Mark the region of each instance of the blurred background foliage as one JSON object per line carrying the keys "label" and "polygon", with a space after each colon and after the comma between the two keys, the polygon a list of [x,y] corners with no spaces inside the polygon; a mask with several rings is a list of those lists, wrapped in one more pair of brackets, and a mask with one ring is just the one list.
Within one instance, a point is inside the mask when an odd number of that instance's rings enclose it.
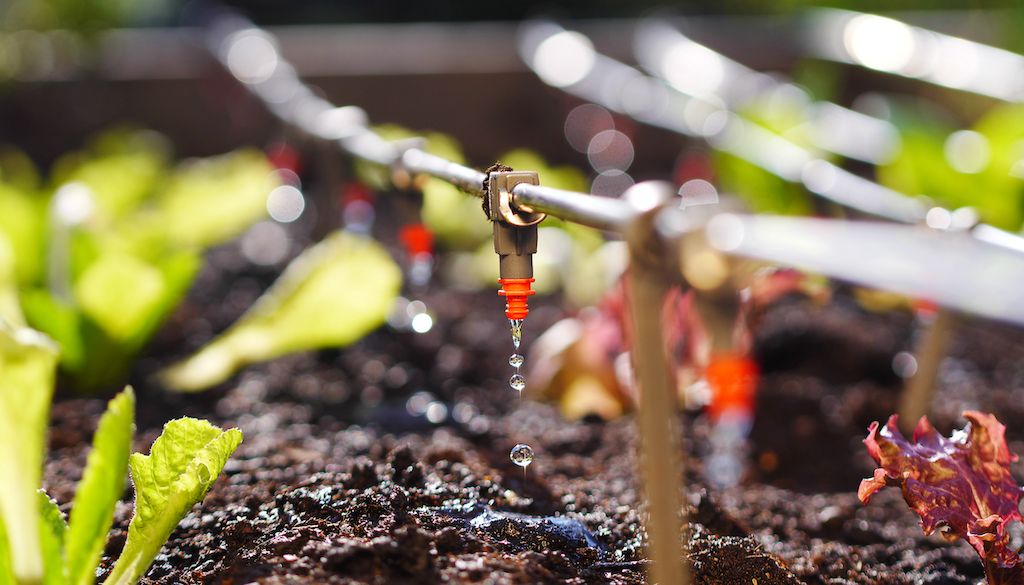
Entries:
{"label": "blurred background foliage", "polygon": [[[1024,23],[1024,8],[1014,0],[959,1],[955,0],[821,0],[690,0],[684,3],[655,0],[561,0],[557,2],[539,0],[499,3],[483,3],[472,0],[448,0],[436,2],[418,2],[407,0],[390,0],[371,2],[352,0],[306,0],[299,2],[283,2],[279,0],[228,0],[223,3],[240,9],[262,24],[322,24],[326,23],[509,20],[518,20],[544,14],[556,17],[579,18],[633,17],[658,9],[668,8],[691,14],[786,14],[805,7],[820,6],[865,11],[954,10],[982,10],[1005,9],[1013,12],[1016,24]],[[0,10],[3,25],[9,29],[31,28],[36,29],[64,28],[92,34],[110,27],[161,24],[170,24],[180,13],[201,2],[194,0],[7,0]]]}
{"label": "blurred background foliage", "polygon": [[264,155],[245,149],[219,157],[175,163],[165,139],[149,131],[118,129],[99,135],[83,149],[62,156],[45,180],[22,154],[8,146],[0,160],[0,317],[14,324],[27,324],[52,337],[61,348],[61,370],[72,386],[89,392],[115,385],[126,377],[132,359],[190,288],[206,248],[231,239],[266,214],[266,197],[277,182]]}

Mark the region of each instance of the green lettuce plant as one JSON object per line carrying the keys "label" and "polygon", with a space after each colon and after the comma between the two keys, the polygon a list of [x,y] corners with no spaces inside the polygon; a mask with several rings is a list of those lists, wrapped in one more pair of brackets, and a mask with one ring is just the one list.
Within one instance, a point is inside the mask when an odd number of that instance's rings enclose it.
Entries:
{"label": "green lettuce plant", "polygon": [[[171,166],[165,141],[151,132],[116,131],[100,136],[83,151],[67,155],[56,163],[48,190],[39,185],[21,157],[0,157],[0,313],[13,322],[22,320],[51,337],[60,347],[61,371],[71,386],[83,391],[107,389],[122,383],[136,354],[185,295],[200,267],[203,250],[233,238],[266,214],[266,195],[279,183],[264,155],[250,149]],[[69,220],[65,204],[69,190],[74,191],[76,209]],[[13,258],[13,282],[4,258]],[[11,300],[11,290],[16,290],[16,303]]]}
{"label": "green lettuce plant", "polygon": [[1024,221],[1024,154],[1022,148],[1024,137],[1024,106],[1011,104],[994,107],[982,116],[968,133],[956,132],[956,125],[939,112],[912,104],[894,103],[892,109],[902,137],[902,148],[898,157],[889,164],[878,169],[878,179],[885,185],[904,192],[925,194],[941,205],[951,208],[970,206],[976,210],[983,221],[1007,230],[1018,231]]}
{"label": "green lettuce plant", "polygon": [[27,328],[15,328],[0,319],[0,415],[0,442],[8,447],[0,451],[0,533],[0,585],[87,585],[95,582],[95,575],[113,520],[114,509],[123,492],[125,472],[129,467],[135,491],[135,509],[124,548],[105,583],[115,585],[134,584],[146,571],[172,531],[194,504],[201,501],[243,438],[238,428],[224,431],[203,420],[183,418],[169,422],[153,444],[149,455],[130,453],[134,431],[134,394],[130,386],[111,400],[99,423],[67,522],[56,504],[40,488],[49,410],[53,392],[57,355],[56,346],[42,334]]}
{"label": "green lettuce plant", "polygon": [[[806,215],[813,210],[812,198],[800,184],[785,180],[737,156],[721,151],[714,151],[712,158],[717,176],[724,189],[741,197],[755,211],[761,213],[775,213],[791,215]],[[774,100],[767,96],[762,96],[747,104],[740,113],[742,117],[804,148],[812,148],[810,137],[806,135],[807,122],[805,111],[795,103],[782,100]]]}
{"label": "green lettuce plant", "polygon": [[226,380],[241,367],[293,352],[349,345],[383,324],[399,292],[402,272],[385,249],[370,239],[339,230],[305,251],[289,264],[281,276],[235,324],[192,356],[160,373],[161,382],[171,388],[184,391],[203,390]]}

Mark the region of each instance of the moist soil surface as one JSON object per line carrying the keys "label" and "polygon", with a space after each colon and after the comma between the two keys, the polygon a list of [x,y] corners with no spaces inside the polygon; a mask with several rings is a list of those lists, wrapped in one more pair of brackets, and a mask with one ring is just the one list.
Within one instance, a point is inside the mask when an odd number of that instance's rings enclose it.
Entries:
{"label": "moist soil surface", "polygon": [[[435,326],[426,335],[384,327],[350,348],[296,355],[251,367],[220,387],[199,395],[170,394],[149,380],[153,371],[192,351],[235,319],[271,280],[271,272],[241,263],[234,245],[215,250],[192,292],[141,359],[132,380],[138,392],[137,450],[147,451],[165,421],[178,416],[196,416],[243,429],[246,438],[207,497],[185,517],[157,558],[143,583],[644,583],[644,564],[633,419],[566,421],[551,406],[519,398],[508,386],[510,341],[500,299],[492,293],[457,293],[437,286],[410,296],[424,300],[435,314]],[[917,326],[907,313],[868,313],[841,291],[824,307],[793,296],[777,301],[763,317],[754,343],[762,371],[748,472],[740,486],[724,491],[708,488],[699,463],[708,428],[700,413],[684,413],[689,530],[685,549],[698,584],[968,584],[983,579],[982,565],[968,544],[924,536],[897,489],[884,490],[866,507],[856,501],[857,483],[874,469],[861,443],[871,420],[884,420],[895,408],[901,382],[892,369],[893,354],[911,347]],[[942,368],[934,423],[944,433],[963,424],[959,413],[968,407],[993,412],[1007,425],[1011,450],[1024,453],[1024,347],[1020,331],[990,323],[964,323]],[[83,398],[63,391],[53,409],[46,488],[67,512],[97,420],[109,396]],[[123,546],[132,508],[128,482],[101,568],[102,578]],[[525,326],[525,344],[564,314],[555,300],[538,299]],[[520,441],[532,445],[537,458],[525,472],[508,461],[509,448]],[[423,414],[423,405],[433,402],[433,421]]]}

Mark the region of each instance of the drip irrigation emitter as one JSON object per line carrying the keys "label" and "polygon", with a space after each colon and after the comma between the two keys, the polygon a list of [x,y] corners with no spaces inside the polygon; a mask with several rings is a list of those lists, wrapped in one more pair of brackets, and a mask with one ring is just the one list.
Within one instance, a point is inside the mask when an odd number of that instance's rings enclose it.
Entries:
{"label": "drip irrigation emitter", "polygon": [[536,293],[532,290],[533,276],[533,255],[537,252],[538,236],[537,225],[545,219],[547,215],[522,206],[512,207],[512,190],[519,184],[539,185],[539,178],[536,172],[515,171],[495,164],[498,169],[489,171],[484,188],[483,208],[488,220],[492,221],[494,250],[499,258],[499,281],[501,288],[498,294],[506,299],[505,313],[511,323],[521,323],[529,313],[528,298]]}

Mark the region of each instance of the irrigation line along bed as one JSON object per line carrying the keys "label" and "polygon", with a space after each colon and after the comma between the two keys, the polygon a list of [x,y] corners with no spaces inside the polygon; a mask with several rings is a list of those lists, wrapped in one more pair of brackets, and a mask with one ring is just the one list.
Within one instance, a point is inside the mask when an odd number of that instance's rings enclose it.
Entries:
{"label": "irrigation line along bed", "polygon": [[[702,245],[724,258],[744,257],[790,265],[860,284],[931,299],[943,305],[1024,326],[1024,293],[1013,287],[1024,279],[1024,255],[986,244],[960,234],[925,230],[903,225],[721,213],[717,206],[682,210],[673,203],[674,190],[669,184],[651,182],[636,185],[620,200],[520,183],[509,191],[510,204],[517,213],[542,213],[623,236],[629,244],[633,295],[636,373],[643,394],[637,419],[641,441],[641,474],[648,510],[646,525],[651,559],[650,580],[660,583],[689,582],[679,549],[681,538],[681,451],[672,402],[672,379],[661,347],[662,325],[657,308],[664,292],[687,272],[684,250],[693,245]],[[428,175],[445,180],[471,194],[483,197],[483,185],[490,175],[423,151],[416,141],[389,142],[368,128],[365,112],[355,106],[336,108],[302,83],[291,66],[283,60],[272,37],[242,18],[233,17],[219,20],[210,29],[209,46],[220,62],[285,124],[306,135],[334,144],[345,154],[390,167],[395,175]],[[920,204],[876,187],[868,204],[853,198],[847,204],[877,215],[892,215],[905,220],[921,215]],[[859,185],[866,180],[850,175]]]}
{"label": "irrigation line along bed", "polygon": [[910,25],[888,17],[832,8],[809,10],[802,31],[804,49],[810,54],[824,59],[856,65],[1008,102],[1024,102],[1024,56],[1000,48]]}
{"label": "irrigation line along bed", "polygon": [[[650,76],[631,66],[596,52],[590,40],[578,32],[567,30],[552,21],[524,24],[520,40],[521,56],[545,83],[642,123],[689,137],[703,139],[714,148],[742,159],[789,182],[802,184],[809,192],[847,208],[875,217],[907,224],[923,224],[931,208],[924,200],[889,188],[855,174],[753,122],[746,120],[718,101],[695,95],[687,95],[658,78]],[[971,236],[983,242],[1024,253],[1024,238],[986,224],[970,226]]]}

